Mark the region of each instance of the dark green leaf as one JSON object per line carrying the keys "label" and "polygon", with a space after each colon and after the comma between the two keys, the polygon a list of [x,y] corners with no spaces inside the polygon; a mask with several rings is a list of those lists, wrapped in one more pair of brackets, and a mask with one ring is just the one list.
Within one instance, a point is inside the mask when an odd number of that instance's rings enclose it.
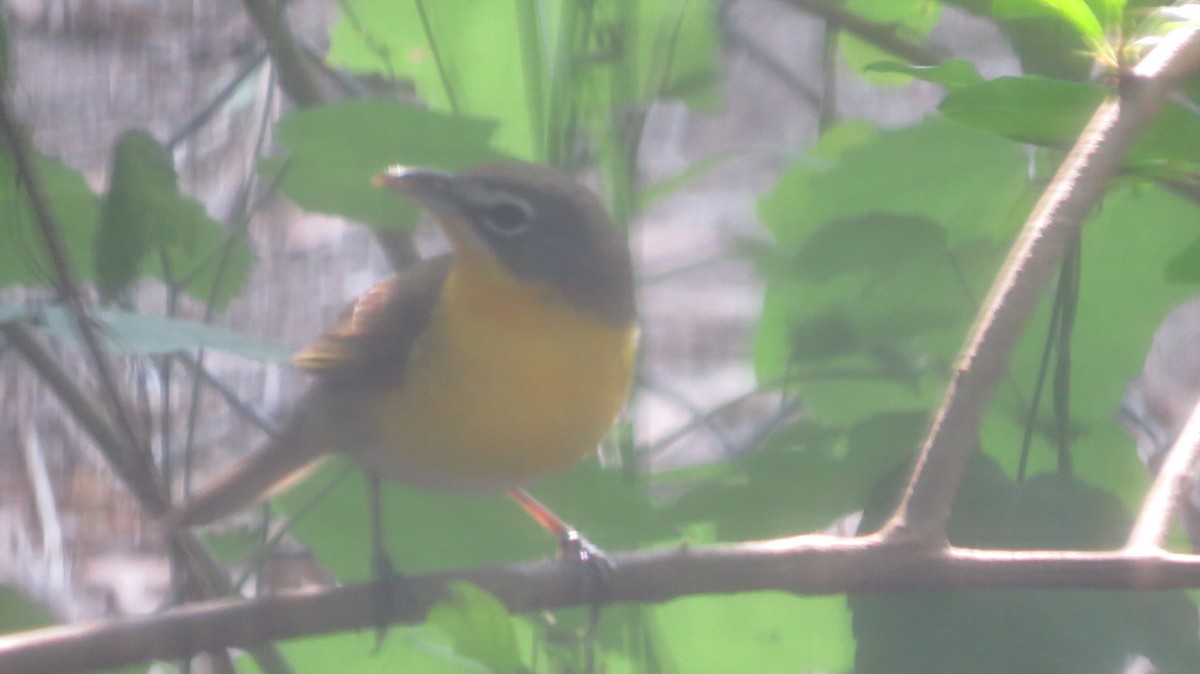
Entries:
{"label": "dark green leaf", "polygon": [[104,297],[111,298],[124,289],[138,277],[142,261],[149,251],[172,242],[170,227],[179,210],[177,206],[180,197],[176,183],[177,179],[171,159],[163,148],[147,132],[131,129],[121,134],[114,149],[110,185],[96,234],[95,247],[97,285]]}
{"label": "dark green leaf", "polygon": [[777,433],[763,450],[729,463],[723,473],[688,492],[669,512],[679,525],[704,523],[715,526],[717,540],[730,541],[767,538],[823,529],[839,518],[861,509],[880,477],[908,463],[927,422],[925,411],[898,411],[867,418],[845,430],[823,426],[809,421],[790,426]]}
{"label": "dark green leaf", "polygon": [[797,278],[812,282],[823,282],[836,275],[856,273],[895,266],[909,258],[945,249],[946,232],[935,223],[925,218],[879,212],[869,212],[862,215],[830,221],[810,235],[800,248],[795,261]]}
{"label": "dark green leaf", "polygon": [[[1145,594],[1089,591],[1005,591],[943,592],[901,595],[854,595],[850,599],[858,648],[855,671],[861,674],[876,672],[1080,672],[1119,671],[1130,653],[1144,653],[1173,671],[1188,671],[1200,666],[1200,648],[1195,607],[1183,592]],[[1037,477],[1020,486],[1006,479],[997,465],[977,453],[966,472],[950,523],[950,538],[955,545],[981,547],[1106,549],[1120,543],[1130,521],[1116,497],[1079,482],[1054,476]],[[903,483],[899,473],[883,487],[864,516],[864,529],[874,528],[889,511]]]}
{"label": "dark green leaf", "polygon": [[252,257],[243,240],[231,240],[231,234],[218,223],[207,217],[201,204],[180,193],[171,159],[163,148],[145,131],[127,131],[119,138],[114,154],[111,181],[94,242],[97,283],[104,297],[112,298],[145,272],[220,310],[238,293],[246,277]]}
{"label": "dark green leaf", "polygon": [[[45,246],[41,227],[30,207],[6,144],[0,147],[0,288],[11,285],[38,286],[53,286],[56,281]],[[97,219],[96,198],[79,173],[54,160],[37,156],[34,161],[48,204],[66,251],[67,262],[78,279],[86,281],[93,278],[91,247]]]}

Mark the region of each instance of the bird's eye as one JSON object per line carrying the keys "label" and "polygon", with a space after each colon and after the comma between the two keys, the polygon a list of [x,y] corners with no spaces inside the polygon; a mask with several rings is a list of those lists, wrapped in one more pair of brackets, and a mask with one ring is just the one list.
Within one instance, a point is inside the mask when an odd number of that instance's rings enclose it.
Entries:
{"label": "bird's eye", "polygon": [[483,223],[491,230],[503,236],[515,236],[527,230],[532,224],[532,214],[526,205],[518,202],[508,201],[500,201],[484,209],[482,216]]}

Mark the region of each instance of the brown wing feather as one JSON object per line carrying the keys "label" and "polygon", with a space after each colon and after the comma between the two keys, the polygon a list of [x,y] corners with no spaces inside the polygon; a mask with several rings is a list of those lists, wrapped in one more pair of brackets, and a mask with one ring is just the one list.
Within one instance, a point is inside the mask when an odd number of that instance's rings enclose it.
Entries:
{"label": "brown wing feather", "polygon": [[295,357],[294,364],[332,384],[344,383],[373,386],[397,386],[403,382],[409,353],[431,320],[443,285],[451,267],[452,259],[448,254],[425,261],[373,286],[357,300],[348,314],[334,327]]}

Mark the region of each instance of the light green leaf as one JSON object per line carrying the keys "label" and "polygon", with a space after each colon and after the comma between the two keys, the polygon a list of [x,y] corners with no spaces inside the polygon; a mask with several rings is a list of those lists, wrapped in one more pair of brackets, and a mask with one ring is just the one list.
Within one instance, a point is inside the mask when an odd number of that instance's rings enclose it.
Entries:
{"label": "light green leaf", "polygon": [[880,72],[905,74],[917,79],[934,83],[952,89],[979,83],[984,81],[977,71],[973,63],[962,58],[953,58],[945,61],[935,66],[916,66],[894,61],[880,61],[869,64],[864,68],[868,72]]}
{"label": "light green leaf", "polygon": [[[237,334],[224,329],[187,320],[108,309],[95,309],[89,315],[97,321],[97,330],[103,346],[112,353],[124,355],[157,355],[202,348],[209,348],[250,359],[271,362],[286,361],[291,355],[287,349]],[[60,339],[66,341],[76,341],[76,332],[73,320],[65,309],[56,306],[24,310],[24,317],[35,319]],[[16,311],[4,312],[0,306],[0,319],[11,320],[18,318]]]}
{"label": "light green leaf", "polygon": [[[922,42],[937,23],[941,13],[941,4],[922,0],[848,0],[843,4],[847,11],[879,24],[890,26],[899,37],[918,43]],[[894,55],[847,32],[839,37],[839,46],[849,66],[866,77],[868,81],[880,86],[898,86],[907,84],[910,79],[882,71],[870,71],[869,65],[881,61],[895,59]]]}
{"label": "light green leaf", "polygon": [[1063,19],[1091,44],[1103,44],[1105,32],[1100,20],[1086,0],[996,0],[993,6],[993,15],[1002,19],[1009,19],[1036,16],[1054,15]]}
{"label": "light green leaf", "polygon": [[432,607],[427,614],[426,625],[441,630],[450,636],[455,653],[479,662],[496,674],[516,674],[522,670],[513,620],[505,608],[495,597],[474,585],[459,581],[450,584],[448,588],[450,596]]}
{"label": "light green leaf", "polygon": [[780,674],[800,672],[845,672],[851,669],[854,644],[844,599],[840,597],[799,597],[783,593],[754,593],[728,596],[699,596],[679,599],[654,609],[654,643],[666,665],[661,671],[705,673],[753,672],[757,674]]}
{"label": "light green leaf", "polygon": [[270,176],[280,175],[280,188],[301,207],[316,212],[339,215],[379,228],[412,227],[418,218],[416,208],[404,199],[372,185],[371,178],[393,164],[427,166],[453,170],[504,158],[487,145],[495,126],[492,122],[443,114],[379,100],[355,100],[294,112],[281,119],[275,130],[287,155],[264,160],[259,167]]}

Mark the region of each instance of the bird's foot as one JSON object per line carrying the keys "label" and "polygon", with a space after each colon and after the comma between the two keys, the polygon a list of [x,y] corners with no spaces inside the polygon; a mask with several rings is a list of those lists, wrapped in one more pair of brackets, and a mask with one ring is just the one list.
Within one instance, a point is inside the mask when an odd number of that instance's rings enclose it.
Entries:
{"label": "bird's foot", "polygon": [[584,600],[590,607],[588,626],[585,633],[590,634],[596,629],[602,607],[611,599],[612,579],[615,567],[599,547],[594,545],[574,529],[568,529],[559,537],[558,559],[562,562],[573,565],[579,574],[577,586]]}

